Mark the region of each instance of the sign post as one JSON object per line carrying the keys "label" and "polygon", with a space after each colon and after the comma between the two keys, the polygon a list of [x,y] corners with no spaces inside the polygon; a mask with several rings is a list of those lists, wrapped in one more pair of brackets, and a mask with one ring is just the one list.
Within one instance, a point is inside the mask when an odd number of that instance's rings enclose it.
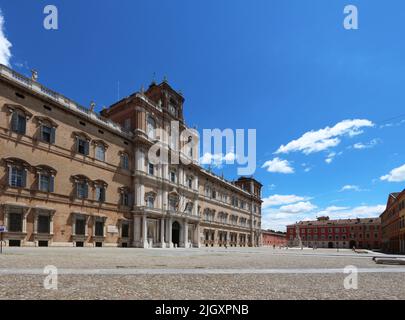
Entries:
{"label": "sign post", "polygon": [[6,232],[7,232],[7,230],[5,226],[0,226],[0,254],[2,254],[3,250],[3,233]]}

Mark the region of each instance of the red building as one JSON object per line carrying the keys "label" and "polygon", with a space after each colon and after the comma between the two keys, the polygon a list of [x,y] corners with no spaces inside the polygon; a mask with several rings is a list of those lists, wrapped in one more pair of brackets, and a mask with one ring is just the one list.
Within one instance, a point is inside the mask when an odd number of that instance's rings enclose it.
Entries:
{"label": "red building", "polygon": [[272,246],[274,245],[278,247],[279,246],[284,246],[287,244],[286,233],[282,232],[278,232],[271,230],[262,230],[262,246]]}
{"label": "red building", "polygon": [[388,197],[386,209],[380,216],[382,225],[382,251],[389,253],[405,253],[405,191],[392,193]]}
{"label": "red building", "polygon": [[329,217],[321,217],[314,221],[302,221],[292,225],[287,226],[287,241],[289,246],[296,246],[298,242],[297,230],[303,246],[307,247],[330,248],[354,248],[352,247],[367,249],[379,249],[381,245],[381,220],[378,218],[366,218],[330,220]]}

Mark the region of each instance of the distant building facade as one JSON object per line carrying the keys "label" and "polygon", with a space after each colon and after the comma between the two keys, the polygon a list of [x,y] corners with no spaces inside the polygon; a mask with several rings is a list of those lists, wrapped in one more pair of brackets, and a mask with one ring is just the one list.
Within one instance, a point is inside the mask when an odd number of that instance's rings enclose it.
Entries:
{"label": "distant building facade", "polygon": [[287,226],[287,240],[289,246],[294,246],[298,230],[303,246],[308,247],[329,248],[353,248],[353,247],[373,250],[374,249],[380,249],[381,245],[381,218],[342,219],[336,220],[330,220],[329,217],[320,217],[315,221],[302,221],[292,225]]}
{"label": "distant building facade", "polygon": [[282,232],[278,232],[271,230],[262,230],[262,245],[265,246],[276,246],[276,247],[280,246],[284,246],[287,244],[286,233]]}
{"label": "distant building facade", "polygon": [[[116,103],[102,111],[101,115],[94,111],[94,104],[89,108],[82,107],[72,100],[41,85],[35,77],[30,79],[0,64],[0,225],[6,226],[8,230],[3,236],[9,246],[84,246],[143,247],[256,246],[261,245],[261,184],[252,177],[242,177],[235,181],[228,181],[200,167],[197,152],[191,147],[183,152],[178,152],[180,146],[184,144],[181,140],[158,134],[160,127],[170,132],[171,121],[178,121],[181,130],[187,128],[183,118],[183,97],[171,88],[165,80],[159,84],[152,83],[147,91],[138,92]],[[167,149],[177,152],[178,156],[189,160],[188,164],[152,164],[148,158],[148,149],[157,142],[161,142]]]}
{"label": "distant building facade", "polygon": [[387,253],[405,253],[405,190],[401,192],[397,192],[389,194],[385,211],[380,215],[382,226],[382,250]]}

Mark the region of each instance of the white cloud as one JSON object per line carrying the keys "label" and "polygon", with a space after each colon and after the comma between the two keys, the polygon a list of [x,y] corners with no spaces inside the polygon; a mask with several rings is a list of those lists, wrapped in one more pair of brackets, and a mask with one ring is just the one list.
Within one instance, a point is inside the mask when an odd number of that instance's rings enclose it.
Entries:
{"label": "white cloud", "polygon": [[217,154],[205,153],[200,159],[200,164],[207,165],[212,165],[219,168],[221,167],[223,163],[232,164],[237,159],[237,155],[236,154],[232,152],[228,152],[228,153],[224,155],[221,153],[222,154]]}
{"label": "white cloud", "polygon": [[299,202],[294,204],[288,205],[283,206],[279,208],[280,211],[284,213],[293,213],[295,214],[300,213],[304,213],[312,211],[318,207],[314,205],[310,202],[308,201],[306,202]]}
{"label": "white cloud", "polygon": [[361,128],[375,126],[371,121],[364,119],[355,119],[351,120],[344,120],[336,124],[332,127],[328,127],[315,131],[311,131],[307,132],[297,139],[290,142],[286,145],[281,145],[275,154],[294,152],[300,151],[307,155],[313,153],[329,149],[340,144],[341,140],[340,138],[344,136],[354,136],[362,133]]}
{"label": "white cloud", "polygon": [[347,185],[343,186],[340,190],[340,192],[347,191],[361,191],[360,187],[356,185]]}
{"label": "white cloud", "polygon": [[10,66],[10,65],[9,61],[11,57],[11,54],[10,49],[12,45],[8,39],[6,37],[4,33],[4,17],[0,8],[0,63],[6,65],[6,66]]}
{"label": "white cloud", "polygon": [[360,150],[365,149],[369,149],[374,147],[381,141],[378,139],[373,139],[367,143],[357,143],[353,145],[353,148],[356,149]]}
{"label": "white cloud", "polygon": [[265,169],[269,172],[278,173],[289,174],[294,173],[294,168],[290,165],[289,161],[281,159],[277,157],[272,160],[267,161],[263,164],[262,168],[267,168]]}
{"label": "white cloud", "polygon": [[401,182],[405,181],[405,164],[401,166],[394,169],[390,171],[390,173],[379,178],[383,181],[396,182]]}
{"label": "white cloud", "polygon": [[262,198],[263,202],[262,207],[265,208],[283,205],[295,203],[300,201],[304,201],[309,199],[308,198],[295,195],[281,195],[275,194],[263,199]]}

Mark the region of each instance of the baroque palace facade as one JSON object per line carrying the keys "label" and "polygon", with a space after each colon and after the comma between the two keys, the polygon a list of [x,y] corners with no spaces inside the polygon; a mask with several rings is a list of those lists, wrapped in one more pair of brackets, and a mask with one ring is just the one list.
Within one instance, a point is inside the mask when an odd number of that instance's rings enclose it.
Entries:
{"label": "baroque palace facade", "polygon": [[179,140],[175,141],[167,135],[158,136],[158,128],[163,128],[170,133],[172,121],[178,121],[180,129],[187,128],[183,118],[183,97],[171,88],[166,80],[159,84],[152,83],[147,90],[132,94],[102,111],[100,115],[94,111],[94,104],[88,109],[40,84],[34,71],[32,78],[28,78],[0,64],[0,225],[8,229],[1,235],[9,246],[81,246],[143,247],[259,246],[261,242],[261,183],[250,177],[242,177],[235,181],[228,181],[198,166],[198,153],[191,147],[185,152],[177,153],[180,158],[188,158],[188,164],[153,164],[148,161],[148,150],[157,140],[169,150],[175,150],[184,143]]}

